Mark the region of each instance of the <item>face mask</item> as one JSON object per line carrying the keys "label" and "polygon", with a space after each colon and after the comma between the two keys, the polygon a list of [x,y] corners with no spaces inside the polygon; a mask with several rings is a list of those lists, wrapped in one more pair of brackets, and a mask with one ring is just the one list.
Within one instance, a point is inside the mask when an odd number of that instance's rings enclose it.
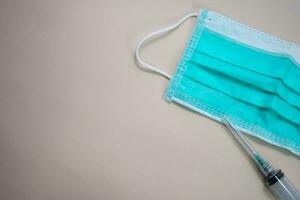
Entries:
{"label": "face mask", "polygon": [[[167,78],[171,79],[165,93],[164,98],[169,102],[175,102],[220,122],[225,118],[245,133],[255,136],[270,143],[289,150],[300,156],[300,47],[295,44],[282,40],[239,23],[231,19],[211,11],[203,10],[199,14],[193,13],[186,16],[174,25],[150,34],[141,41],[136,50],[136,57],[139,64],[150,70],[160,74]],[[196,25],[181,59],[178,64],[176,72],[172,77],[142,60],[139,55],[140,47],[146,42],[174,29],[191,17],[197,17]]]}

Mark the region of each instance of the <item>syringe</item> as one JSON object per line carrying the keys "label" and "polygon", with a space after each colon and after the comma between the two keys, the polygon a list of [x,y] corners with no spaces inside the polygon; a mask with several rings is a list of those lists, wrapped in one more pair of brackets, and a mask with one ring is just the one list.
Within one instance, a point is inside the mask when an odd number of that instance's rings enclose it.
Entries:
{"label": "syringe", "polygon": [[239,142],[249,155],[256,164],[258,168],[264,177],[265,182],[266,184],[277,198],[277,199],[282,200],[300,200],[300,192],[294,187],[281,170],[276,170],[265,160],[261,157],[249,143],[241,131],[240,131],[235,127],[226,119],[223,120],[223,121],[230,131]]}

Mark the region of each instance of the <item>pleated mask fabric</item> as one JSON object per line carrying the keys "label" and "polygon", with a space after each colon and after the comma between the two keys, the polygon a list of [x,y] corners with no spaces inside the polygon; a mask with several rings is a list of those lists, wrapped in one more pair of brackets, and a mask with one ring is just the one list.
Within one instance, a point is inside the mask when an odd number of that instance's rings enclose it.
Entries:
{"label": "pleated mask fabric", "polygon": [[295,154],[300,155],[300,47],[295,44],[283,40],[249,27],[229,18],[208,10],[201,10],[198,15],[195,27],[183,54],[165,92],[164,97],[168,102],[175,102],[220,122],[225,118],[245,133],[250,134],[270,143],[289,150]]}

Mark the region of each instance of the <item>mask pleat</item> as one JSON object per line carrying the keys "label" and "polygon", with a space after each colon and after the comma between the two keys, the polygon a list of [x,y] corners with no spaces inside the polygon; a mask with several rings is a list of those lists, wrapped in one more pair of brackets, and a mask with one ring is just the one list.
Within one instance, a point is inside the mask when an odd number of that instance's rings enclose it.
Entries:
{"label": "mask pleat", "polygon": [[[208,87],[210,87],[218,91],[239,101],[242,101],[251,104],[260,108],[275,112],[284,118],[296,124],[300,125],[300,111],[294,107],[287,103],[277,96],[257,89],[246,83],[239,81],[233,79],[225,76],[217,72],[215,72],[196,66],[198,67],[191,67],[187,68],[184,76],[188,78],[192,79],[198,83],[196,84],[202,84]],[[290,112],[286,112],[287,109]]]}
{"label": "mask pleat", "polygon": [[[273,133],[275,138],[278,136],[280,138],[285,137],[297,139],[297,141],[300,141],[299,129],[299,125],[292,123],[288,120],[282,117],[277,113],[266,109],[262,109],[258,107],[251,104],[245,102],[239,101],[212,88],[208,86],[201,84],[194,80],[189,77],[183,76],[175,94],[174,99],[178,98],[190,103],[193,107],[199,108],[220,118],[224,116],[238,116],[241,120],[246,122],[251,125],[252,125],[251,129],[255,129],[254,124],[267,130]],[[259,130],[257,130],[251,130],[255,132]]]}
{"label": "mask pleat", "polygon": [[212,71],[217,72],[232,79],[251,85],[251,86],[264,91],[268,93],[272,93],[273,95],[277,96],[284,101],[285,101],[300,110],[300,95],[282,83],[280,80],[257,73],[253,71],[248,70],[218,59],[212,56],[207,55],[203,53],[195,51],[192,58],[190,62],[192,66],[198,66]]}
{"label": "mask pleat", "polygon": [[[281,117],[278,113],[268,110],[260,108],[251,104],[245,102],[239,101],[212,88],[208,86],[199,83],[185,76],[181,78],[181,83],[178,87],[174,98],[179,98],[191,103],[196,107],[199,107],[205,111],[210,113],[217,114],[219,118],[221,118],[226,115],[231,116],[238,116],[242,120],[250,124],[256,124],[265,129],[279,135],[287,133],[292,134],[300,140],[299,129],[299,125],[292,123],[284,118]],[[284,124],[284,126],[273,126],[276,124]]]}
{"label": "mask pleat", "polygon": [[300,76],[300,66],[292,61],[288,56],[272,53],[262,50],[240,43],[229,38],[204,28],[201,37],[197,46],[196,50],[212,56],[217,58],[221,60],[235,65],[264,75],[270,77],[275,78],[282,82],[283,85],[289,87],[296,92],[300,94],[300,85],[298,79]]}

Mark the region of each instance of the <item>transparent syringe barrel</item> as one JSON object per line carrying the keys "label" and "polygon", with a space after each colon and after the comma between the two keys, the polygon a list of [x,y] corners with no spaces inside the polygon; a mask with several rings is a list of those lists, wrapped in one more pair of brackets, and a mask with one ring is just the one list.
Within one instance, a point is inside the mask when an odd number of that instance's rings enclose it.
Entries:
{"label": "transparent syringe barrel", "polygon": [[283,176],[274,183],[275,184],[269,185],[269,186],[272,191],[277,198],[277,199],[282,200],[300,200],[300,194],[299,192],[291,183],[285,176]]}

